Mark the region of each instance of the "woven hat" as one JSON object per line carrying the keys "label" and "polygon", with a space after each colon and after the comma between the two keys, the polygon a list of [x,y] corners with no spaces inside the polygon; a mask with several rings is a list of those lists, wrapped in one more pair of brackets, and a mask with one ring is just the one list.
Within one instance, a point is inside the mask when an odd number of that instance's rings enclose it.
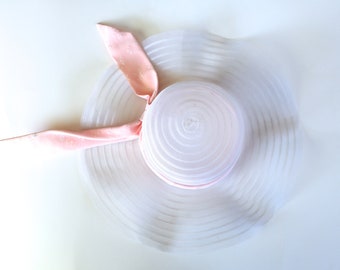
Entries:
{"label": "woven hat", "polygon": [[196,31],[176,31],[158,34],[148,38],[141,44],[157,72],[160,92],[152,104],[145,109],[145,100],[135,95],[124,75],[116,65],[112,65],[100,79],[83,113],[82,124],[85,128],[121,125],[143,118],[143,128],[139,139],[89,149],[82,152],[81,159],[88,183],[95,197],[100,201],[108,216],[130,236],[146,244],[162,250],[177,252],[209,249],[233,244],[243,239],[269,220],[277,209],[287,199],[287,192],[294,183],[294,172],[300,144],[297,112],[289,83],[280,73],[275,64],[265,60],[261,53],[245,41],[227,39],[208,33]]}

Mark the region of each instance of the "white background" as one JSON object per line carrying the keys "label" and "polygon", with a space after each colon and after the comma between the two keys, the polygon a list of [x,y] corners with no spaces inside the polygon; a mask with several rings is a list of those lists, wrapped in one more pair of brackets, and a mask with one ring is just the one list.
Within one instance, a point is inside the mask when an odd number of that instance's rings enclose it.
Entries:
{"label": "white background", "polygon": [[99,76],[112,63],[94,26],[100,21],[132,30],[141,38],[171,29],[186,28],[203,29],[229,38],[254,37],[258,39],[273,41],[287,56],[294,79],[295,90],[305,136],[305,157],[301,171],[300,181],[294,198],[254,237],[233,247],[199,255],[173,255],[159,252],[126,239],[120,233],[109,226],[93,204],[84,186],[77,162],[77,154],[73,153],[60,157],[47,159],[36,157],[33,153],[16,149],[8,150],[0,149],[0,269],[80,269],[84,270],[101,269],[313,269],[340,269],[340,105],[340,2],[328,0],[309,1],[221,0],[174,0],[170,1],[106,0],[87,1],[73,0],[10,0],[0,0],[0,139],[50,128],[78,128],[82,110]]}

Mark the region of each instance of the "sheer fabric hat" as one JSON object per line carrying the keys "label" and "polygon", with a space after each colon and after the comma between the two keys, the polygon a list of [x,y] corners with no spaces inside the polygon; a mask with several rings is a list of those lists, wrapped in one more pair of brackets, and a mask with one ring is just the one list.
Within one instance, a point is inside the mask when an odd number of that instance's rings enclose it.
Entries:
{"label": "sheer fabric hat", "polygon": [[176,31],[154,35],[145,40],[142,45],[157,72],[159,83],[159,94],[145,111],[145,100],[136,96],[120,69],[115,65],[110,66],[100,79],[83,113],[82,122],[83,127],[96,127],[120,125],[142,119],[143,125],[139,139],[99,147],[83,151],[81,160],[88,184],[109,218],[131,237],[147,245],[163,250],[175,252],[203,250],[231,245],[243,239],[268,221],[286,199],[287,192],[294,183],[294,169],[298,156],[299,142],[298,118],[289,82],[265,56],[245,41],[233,40],[198,31]]}

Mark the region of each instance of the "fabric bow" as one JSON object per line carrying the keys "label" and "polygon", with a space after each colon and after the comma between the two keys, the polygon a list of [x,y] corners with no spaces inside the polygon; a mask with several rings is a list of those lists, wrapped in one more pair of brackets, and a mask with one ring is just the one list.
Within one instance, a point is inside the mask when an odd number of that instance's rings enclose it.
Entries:
{"label": "fabric bow", "polygon": [[[142,48],[132,34],[128,32],[123,32],[106,25],[98,24],[97,27],[102,37],[109,54],[123,73],[136,94],[147,101],[146,106],[150,105],[156,96],[158,91],[158,79],[156,71]],[[121,126],[81,130],[82,131],[49,130],[26,135],[17,137],[0,140],[3,144],[5,142],[11,145],[21,143],[28,143],[36,147],[45,149],[48,148],[66,150],[74,150],[90,148],[102,145],[137,139],[141,130],[142,120]]]}

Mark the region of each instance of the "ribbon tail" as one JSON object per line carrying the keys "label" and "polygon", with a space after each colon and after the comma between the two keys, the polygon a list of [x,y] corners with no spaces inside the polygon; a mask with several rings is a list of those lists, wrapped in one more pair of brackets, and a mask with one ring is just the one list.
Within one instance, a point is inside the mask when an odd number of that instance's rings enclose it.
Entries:
{"label": "ribbon tail", "polygon": [[30,146],[34,149],[47,150],[77,150],[86,149],[99,146],[133,140],[135,140],[139,138],[142,122],[138,120],[137,122],[115,127],[107,127],[77,131],[55,130],[49,130],[35,133],[12,138],[0,140],[0,146],[7,146],[11,147],[16,146],[21,148],[26,146]]}
{"label": "ribbon tail", "polygon": [[101,24],[97,24],[97,28],[101,35],[109,54],[116,63],[127,79],[134,92],[139,96],[147,100],[149,105],[157,95],[158,87],[158,79],[157,74],[153,66],[148,57],[140,45],[131,33],[127,32],[123,32],[113,27]]}

